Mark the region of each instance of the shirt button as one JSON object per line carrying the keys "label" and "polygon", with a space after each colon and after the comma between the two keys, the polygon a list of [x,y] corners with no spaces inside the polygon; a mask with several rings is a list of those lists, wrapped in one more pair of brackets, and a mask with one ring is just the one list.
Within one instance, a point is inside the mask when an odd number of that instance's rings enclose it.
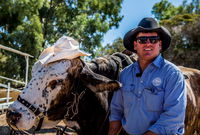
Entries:
{"label": "shirt button", "polygon": [[140,94],[141,94],[141,91],[137,92]]}
{"label": "shirt button", "polygon": [[143,80],[139,81],[142,83],[143,83]]}

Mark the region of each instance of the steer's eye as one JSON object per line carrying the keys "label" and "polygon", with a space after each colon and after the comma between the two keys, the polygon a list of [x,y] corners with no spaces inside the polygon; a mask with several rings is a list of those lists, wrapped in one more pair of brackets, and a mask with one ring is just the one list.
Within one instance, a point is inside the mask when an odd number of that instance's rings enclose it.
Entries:
{"label": "steer's eye", "polygon": [[49,83],[49,87],[51,87],[51,89],[55,89],[56,87],[56,85],[60,84],[64,81],[61,79],[57,80],[54,80]]}

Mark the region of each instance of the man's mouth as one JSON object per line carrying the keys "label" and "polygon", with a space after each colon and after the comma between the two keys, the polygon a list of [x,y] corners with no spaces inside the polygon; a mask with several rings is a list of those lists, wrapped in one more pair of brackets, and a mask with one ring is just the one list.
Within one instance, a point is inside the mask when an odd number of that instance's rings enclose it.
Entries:
{"label": "man's mouth", "polygon": [[148,48],[146,49],[143,50],[145,51],[152,51],[152,49]]}

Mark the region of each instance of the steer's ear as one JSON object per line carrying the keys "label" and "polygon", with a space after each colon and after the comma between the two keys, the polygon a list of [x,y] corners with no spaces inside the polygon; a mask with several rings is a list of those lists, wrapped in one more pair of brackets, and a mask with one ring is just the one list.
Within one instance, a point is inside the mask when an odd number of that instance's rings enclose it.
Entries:
{"label": "steer's ear", "polygon": [[80,78],[82,82],[83,82],[85,86],[92,90],[94,92],[110,91],[114,91],[120,88],[121,86],[121,85],[118,81],[112,80],[110,80],[110,79],[106,77],[95,73],[90,69],[89,68],[87,65],[85,65],[80,74]]}

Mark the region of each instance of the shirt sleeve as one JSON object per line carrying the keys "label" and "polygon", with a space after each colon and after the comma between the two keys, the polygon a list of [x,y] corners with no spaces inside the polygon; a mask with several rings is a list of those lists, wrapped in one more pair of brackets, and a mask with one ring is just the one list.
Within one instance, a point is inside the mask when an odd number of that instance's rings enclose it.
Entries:
{"label": "shirt sleeve", "polygon": [[182,74],[183,73],[176,71],[178,72],[174,72],[166,79],[165,90],[164,101],[163,108],[163,112],[160,116],[160,118],[156,121],[157,122],[148,129],[160,135],[176,135],[174,134],[182,135],[184,132],[184,124],[186,105],[186,88],[184,78]]}
{"label": "shirt sleeve", "polygon": [[116,91],[115,91],[111,101],[110,108],[110,113],[109,120],[111,121],[115,121],[120,120],[120,122],[123,116],[123,101],[122,90],[120,89]]}

